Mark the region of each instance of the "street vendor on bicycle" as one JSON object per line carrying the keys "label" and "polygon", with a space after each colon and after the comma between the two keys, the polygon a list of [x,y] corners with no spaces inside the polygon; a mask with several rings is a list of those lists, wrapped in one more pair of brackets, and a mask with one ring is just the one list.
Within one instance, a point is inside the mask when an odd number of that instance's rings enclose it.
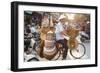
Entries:
{"label": "street vendor on bicycle", "polygon": [[64,36],[68,35],[66,33],[67,27],[66,22],[68,18],[66,18],[68,17],[64,15],[60,15],[59,19],[57,20],[59,20],[58,24],[55,25],[56,31],[55,30],[56,36],[56,42],[62,45],[64,51],[63,54],[63,60],[65,60],[67,55],[68,50],[67,41],[64,37]]}

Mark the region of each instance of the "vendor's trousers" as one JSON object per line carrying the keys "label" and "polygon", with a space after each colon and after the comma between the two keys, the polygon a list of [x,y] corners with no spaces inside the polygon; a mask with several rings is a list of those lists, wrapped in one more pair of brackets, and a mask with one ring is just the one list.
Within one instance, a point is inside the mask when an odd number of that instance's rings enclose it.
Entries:
{"label": "vendor's trousers", "polygon": [[63,60],[65,60],[66,59],[68,50],[67,41],[66,39],[60,39],[62,40],[57,40],[56,42],[61,44],[64,50],[63,55]]}

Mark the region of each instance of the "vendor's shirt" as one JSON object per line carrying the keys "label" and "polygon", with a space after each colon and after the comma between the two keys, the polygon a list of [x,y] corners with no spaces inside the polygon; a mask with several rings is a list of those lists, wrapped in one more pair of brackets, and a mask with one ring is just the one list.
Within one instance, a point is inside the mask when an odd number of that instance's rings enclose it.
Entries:
{"label": "vendor's shirt", "polygon": [[56,40],[60,40],[64,39],[63,34],[62,36],[61,32],[64,31],[63,23],[62,25],[59,21],[58,25],[57,23],[55,27],[57,29],[55,30],[56,36]]}

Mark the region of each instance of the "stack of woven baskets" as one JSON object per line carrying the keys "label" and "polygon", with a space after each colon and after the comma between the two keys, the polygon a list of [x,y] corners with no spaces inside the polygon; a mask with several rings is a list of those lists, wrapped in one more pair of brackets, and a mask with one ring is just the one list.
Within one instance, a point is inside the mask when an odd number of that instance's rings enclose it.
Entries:
{"label": "stack of woven baskets", "polygon": [[46,34],[46,38],[44,44],[43,56],[47,59],[50,60],[57,54],[57,50],[55,46],[55,33],[51,31],[48,31],[47,36]]}

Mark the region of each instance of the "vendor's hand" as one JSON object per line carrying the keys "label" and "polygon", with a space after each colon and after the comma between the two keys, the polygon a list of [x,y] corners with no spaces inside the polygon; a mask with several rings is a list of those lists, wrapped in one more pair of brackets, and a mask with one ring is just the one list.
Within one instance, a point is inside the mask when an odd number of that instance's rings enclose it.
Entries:
{"label": "vendor's hand", "polygon": [[65,30],[60,33],[63,35],[68,36],[67,33],[67,31]]}

